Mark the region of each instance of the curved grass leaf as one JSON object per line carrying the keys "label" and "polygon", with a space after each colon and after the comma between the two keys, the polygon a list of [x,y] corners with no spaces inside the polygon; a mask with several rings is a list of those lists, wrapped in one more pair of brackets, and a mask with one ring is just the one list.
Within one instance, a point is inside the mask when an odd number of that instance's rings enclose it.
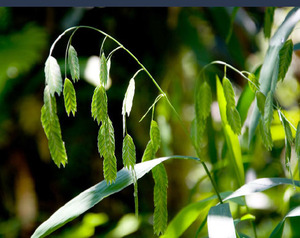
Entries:
{"label": "curved grass leaf", "polygon": [[260,120],[259,126],[261,138],[262,138],[262,141],[267,150],[272,150],[273,144],[272,138],[270,130],[270,128],[266,127],[266,126],[262,120]]}
{"label": "curved grass leaf", "polygon": [[200,87],[198,91],[196,94],[195,108],[197,121],[200,121],[207,118],[209,116],[210,112],[211,105],[212,101],[212,96],[211,89],[208,83],[205,81]]}
{"label": "curved grass leaf", "polygon": [[168,238],[181,237],[181,236],[191,225],[200,215],[203,220],[205,218],[208,212],[211,205],[216,203],[217,196],[213,196],[212,197],[196,202],[188,204],[188,205],[181,210],[169,224],[165,232],[161,237],[162,238]]}
{"label": "curved grass leaf", "polygon": [[160,164],[156,166],[156,167],[152,169],[152,173],[155,184],[154,187],[154,214],[153,221],[154,233],[157,235],[163,234],[165,231],[167,227],[168,214],[167,209],[167,195],[168,181],[167,174],[165,168],[163,164]]}
{"label": "curved grass leaf", "polygon": [[67,162],[67,156],[65,146],[63,140],[62,141],[61,130],[60,125],[58,117],[56,113],[56,101],[55,96],[51,96],[49,89],[49,88],[48,84],[45,88],[44,93],[44,105],[41,110],[41,122],[48,140],[48,145],[51,156],[53,160],[59,168],[61,163],[64,167]]}
{"label": "curved grass leaf", "polygon": [[226,110],[226,114],[228,123],[232,129],[235,134],[240,135],[241,133],[241,119],[239,113],[235,107],[227,107]]}
{"label": "curved grass leaf", "polygon": [[290,211],[288,213],[279,223],[272,232],[270,236],[270,238],[281,238],[283,234],[283,231],[284,225],[286,218],[293,217],[299,217],[300,215],[300,206],[297,207]]}
{"label": "curved grass leaf", "polygon": [[223,79],[223,84],[224,94],[226,99],[227,105],[227,107],[235,107],[235,94],[231,83],[229,79],[225,77]]}
{"label": "curved grass leaf", "polygon": [[263,28],[264,32],[265,38],[270,38],[274,15],[275,7],[267,7],[265,12],[264,19],[264,30]]}
{"label": "curved grass leaf", "polygon": [[45,70],[44,68],[45,73],[46,83],[49,87],[50,94],[53,96],[54,96],[55,91],[59,96],[62,91],[62,78],[60,68],[55,58],[51,56],[49,56],[46,61],[45,66]]}
{"label": "curved grass leaf", "polygon": [[76,95],[74,87],[71,81],[67,78],[66,77],[64,84],[63,94],[64,96],[65,108],[68,115],[69,117],[70,113],[71,111],[74,117],[75,115],[75,111],[76,113],[77,109]]}
{"label": "curved grass leaf", "polygon": [[136,151],[134,143],[132,137],[128,134],[124,137],[123,144],[122,153],[123,163],[124,167],[128,169],[133,169],[134,166],[136,162]]}
{"label": "curved grass leaf", "polygon": [[161,141],[160,132],[158,125],[156,121],[152,120],[151,122],[150,131],[150,136],[154,152],[155,153],[156,153],[160,146]]}
{"label": "curved grass leaf", "polygon": [[234,223],[230,210],[228,202],[223,204],[220,204],[216,206],[210,208],[207,219],[208,233],[209,237],[214,238],[222,238],[226,237],[231,238],[236,238]]}
{"label": "curved grass leaf", "polygon": [[80,70],[79,63],[76,50],[75,49],[72,45],[69,46],[68,55],[68,62],[71,74],[72,80],[75,82],[79,80],[80,76]]}
{"label": "curved grass leaf", "polygon": [[[117,177],[115,183],[110,185],[105,182],[107,181],[102,181],[81,193],[63,206],[59,209],[47,220],[38,227],[35,231],[31,238],[41,238],[46,236],[50,234],[62,226],[71,221],[77,217],[82,214],[105,198],[111,195],[120,191],[133,183],[133,180],[131,171],[125,168],[124,168],[117,173]],[[135,165],[134,170],[136,174],[136,178],[139,179],[141,178],[153,168],[157,165],[165,161],[173,158],[184,159],[190,159],[198,161],[200,160],[194,157],[176,156],[170,157],[164,157],[141,163]]]}
{"label": "curved grass leaf", "polygon": [[[279,57],[279,52],[282,47],[284,43],[291,33],[293,29],[300,19],[300,8],[293,8],[288,14],[285,19],[271,39],[260,73],[259,81],[260,83],[260,91],[266,95],[270,91],[274,92],[278,78],[279,64],[278,55]],[[256,128],[259,123],[260,115],[259,110],[255,104],[250,120],[248,143],[250,144],[254,135]]]}
{"label": "curved grass leaf", "polygon": [[270,128],[272,120],[273,120],[273,94],[270,90],[270,92],[268,92],[265,103],[264,112],[264,123],[267,128]]}
{"label": "curved grass leaf", "polygon": [[104,53],[102,53],[100,60],[100,84],[105,88],[107,83],[108,77],[107,65],[106,58]]}
{"label": "curved grass leaf", "polygon": [[293,43],[292,40],[287,40],[281,49],[279,53],[279,69],[278,80],[282,80],[284,79],[290,65],[292,60],[293,47]]}
{"label": "curved grass leaf", "polygon": [[244,170],[242,158],[241,149],[238,137],[238,135],[234,133],[232,129],[229,125],[227,120],[226,111],[226,101],[223,88],[218,76],[216,76],[217,94],[217,98],[219,106],[222,123],[225,137],[226,143],[228,147],[229,156],[228,157],[231,165],[235,174],[238,185],[240,186],[245,183],[244,182]]}
{"label": "curved grass leaf", "polygon": [[114,131],[113,126],[111,121],[107,116],[107,119],[103,121],[101,126],[99,130],[98,139],[98,150],[100,154],[104,158],[103,163],[104,177],[107,182],[110,183],[114,182],[116,178],[117,170],[116,165],[115,148],[115,144]]}
{"label": "curved grass leaf", "polygon": [[294,140],[292,134],[291,128],[289,123],[288,122],[285,118],[286,117],[280,116],[284,129],[285,133],[285,135],[287,139],[291,146],[293,144]]}
{"label": "curved grass leaf", "polygon": [[95,121],[96,119],[99,125],[101,123],[99,122],[106,120],[107,116],[107,97],[105,89],[102,85],[100,85],[96,87],[93,94],[91,108],[92,117],[93,117]]}
{"label": "curved grass leaf", "polygon": [[142,157],[142,162],[148,161],[154,159],[155,155],[155,152],[153,148],[153,147],[151,139],[147,144],[146,148]]}
{"label": "curved grass leaf", "polygon": [[288,185],[294,185],[298,187],[300,187],[300,181],[288,179],[286,178],[261,178],[252,181],[244,185],[238,189],[230,195],[223,200],[223,201],[227,201],[232,199],[235,198],[252,194],[257,192],[261,192],[276,186],[285,184]]}
{"label": "curved grass leaf", "polygon": [[[297,129],[295,139],[295,151],[297,155],[299,161],[300,159],[300,122],[299,120],[297,127]],[[300,170],[299,172],[299,177],[300,175]]]}

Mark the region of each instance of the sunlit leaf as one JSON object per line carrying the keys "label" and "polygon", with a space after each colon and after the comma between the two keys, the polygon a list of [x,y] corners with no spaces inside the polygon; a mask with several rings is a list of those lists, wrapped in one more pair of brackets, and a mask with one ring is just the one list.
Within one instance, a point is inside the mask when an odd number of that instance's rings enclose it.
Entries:
{"label": "sunlit leaf", "polygon": [[299,217],[300,215],[300,206],[299,206],[295,208],[289,212],[288,213],[279,223],[272,232],[270,236],[270,238],[281,238],[283,234],[283,230],[286,218],[293,217]]}
{"label": "sunlit leaf", "polygon": [[[35,231],[31,238],[41,238],[46,236],[50,234],[62,226],[71,221],[77,217],[82,214],[105,198],[111,195],[120,191],[133,183],[133,180],[131,171],[125,168],[124,168],[117,173],[117,177],[114,183],[110,184],[110,185],[103,181],[86,190],[71,200],[59,209],[47,220],[38,227]],[[136,173],[136,178],[139,179],[141,178],[153,168],[157,165],[169,159],[175,158],[182,159],[190,159],[194,160],[199,161],[197,158],[181,156],[173,156],[171,157],[164,157],[141,163],[135,165],[134,169]]]}
{"label": "sunlit leaf", "polygon": [[234,107],[227,107],[226,110],[226,114],[228,123],[232,129],[234,133],[238,135],[241,134],[241,119],[239,114],[236,108]]}
{"label": "sunlit leaf", "polygon": [[224,94],[226,99],[227,105],[227,107],[235,107],[235,94],[231,83],[229,79],[225,77],[223,79],[223,84]]}
{"label": "sunlit leaf", "polygon": [[80,70],[79,63],[76,50],[74,48],[71,44],[69,47],[68,54],[68,62],[71,74],[71,76],[74,82],[78,81],[80,77]]}
{"label": "sunlit leaf", "polygon": [[196,117],[198,121],[205,119],[209,116],[210,112],[210,109],[212,101],[212,96],[211,89],[208,83],[205,81],[200,87],[198,91],[196,93],[196,100],[195,105]]}
{"label": "sunlit leaf", "polygon": [[156,153],[160,146],[161,141],[160,132],[158,125],[156,121],[152,120],[151,123],[150,132],[150,136],[154,152]]}
{"label": "sunlit leaf", "polygon": [[132,137],[128,134],[126,134],[125,138],[124,136],[122,152],[123,164],[125,168],[129,169],[133,168],[136,162],[136,151],[134,143]]}
{"label": "sunlit leaf", "polygon": [[153,148],[152,141],[150,140],[147,144],[146,148],[142,157],[142,162],[148,161],[154,159],[155,153],[155,152]]}
{"label": "sunlit leaf", "polygon": [[49,87],[49,91],[52,96],[54,96],[55,91],[59,96],[62,91],[62,78],[60,68],[55,58],[51,56],[49,56],[46,61],[45,66],[45,73],[46,83]]}
{"label": "sunlit leaf", "polygon": [[135,90],[135,82],[134,78],[132,78],[129,83],[123,102],[122,108],[123,122],[123,134],[125,134],[125,119],[126,113],[128,117],[129,117],[132,107]]}
{"label": "sunlit leaf", "polygon": [[153,221],[154,233],[157,235],[163,234],[165,231],[167,227],[168,214],[167,209],[167,195],[168,181],[167,174],[165,168],[163,164],[159,164],[159,165],[152,169],[152,173],[154,180],[155,183],[154,188],[154,214]]}
{"label": "sunlit leaf", "polygon": [[69,117],[71,111],[73,115],[74,117],[75,115],[75,111],[76,113],[77,109],[76,95],[74,87],[71,81],[67,78],[65,78],[63,93],[64,97],[65,108],[68,115]]}
{"label": "sunlit leaf", "polygon": [[285,178],[261,178],[252,181],[242,186],[227,197],[222,201],[225,201],[230,200],[234,198],[235,198],[252,194],[257,192],[261,192],[276,186],[285,184],[288,185],[294,185],[298,187],[300,187],[300,181],[293,180]]}
{"label": "sunlit leaf", "polygon": [[106,58],[104,53],[102,53],[100,60],[100,84],[105,88],[107,83],[108,77],[107,65]]}
{"label": "sunlit leaf", "polygon": [[103,121],[98,134],[98,150],[100,154],[104,158],[103,163],[104,177],[107,182],[110,183],[114,182],[116,178],[117,170],[116,165],[115,148],[115,144],[114,131],[113,126],[111,121],[107,116],[107,119]]}
{"label": "sunlit leaf", "polygon": [[217,202],[213,201],[217,198],[216,196],[212,196],[212,197],[192,203],[189,204],[185,207],[176,215],[174,219],[170,221],[169,225],[168,225],[165,233],[160,237],[163,238],[167,238],[180,237],[192,224],[200,216],[204,218],[208,212],[209,209],[211,204],[215,204]]}
{"label": "sunlit leaf", "polygon": [[270,38],[274,15],[275,7],[267,7],[265,11],[264,20],[264,32],[265,38]]}
{"label": "sunlit leaf", "polygon": [[[270,91],[275,92],[276,84],[278,80],[279,62],[279,52],[295,26],[300,20],[300,8],[293,8],[287,15],[285,19],[270,40],[270,44],[265,57],[264,62],[260,71],[260,76],[259,80],[260,84],[260,91],[266,95]],[[256,129],[259,123],[260,115],[259,110],[255,104],[250,120],[248,142],[250,144],[253,138]]]}
{"label": "sunlit leaf", "polygon": [[281,49],[279,53],[279,72],[278,77],[279,81],[280,79],[282,80],[284,79],[290,65],[292,60],[293,47],[293,43],[292,40],[287,40]]}
{"label": "sunlit leaf", "polygon": [[240,185],[244,184],[244,170],[242,157],[240,144],[239,141],[238,135],[234,133],[232,129],[229,125],[227,120],[226,111],[226,105],[227,103],[225,97],[223,88],[218,76],[216,76],[217,94],[217,98],[219,106],[222,123],[224,133],[227,146],[228,146],[229,158],[229,160],[232,166],[238,185]]}
{"label": "sunlit leaf", "polygon": [[96,119],[99,125],[100,123],[100,122],[105,120],[107,116],[107,97],[105,89],[102,85],[100,85],[96,87],[93,94],[91,108],[92,117],[93,117],[95,121]]}
{"label": "sunlit leaf", "polygon": [[234,223],[230,210],[228,202],[223,204],[220,204],[211,208],[208,214],[207,220],[208,232],[209,237],[218,238],[228,237],[232,238],[236,237]]}

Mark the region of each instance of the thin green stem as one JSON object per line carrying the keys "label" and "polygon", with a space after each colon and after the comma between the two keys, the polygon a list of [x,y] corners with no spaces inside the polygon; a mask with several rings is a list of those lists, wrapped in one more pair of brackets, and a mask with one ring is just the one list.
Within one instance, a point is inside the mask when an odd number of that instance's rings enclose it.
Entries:
{"label": "thin green stem", "polygon": [[[93,27],[89,26],[75,26],[77,27],[72,27],[64,31],[55,41],[52,46],[50,50],[50,54],[52,53],[54,46],[61,37],[66,33],[74,29],[85,28],[94,30],[100,33],[106,37],[112,40],[113,41],[126,51],[141,67],[146,73],[152,81],[156,87],[165,99],[179,121],[186,135],[187,135],[196,151],[198,157],[199,155],[200,157],[199,149],[192,139],[181,118],[172,104],[168,98],[166,94],[161,88],[154,78],[142,63],[138,60],[134,54],[125,47],[118,41],[113,37],[106,33],[105,32]],[[217,187],[205,163],[200,159],[199,159],[212,184],[220,202],[222,204],[222,200],[220,195],[217,189]]]}

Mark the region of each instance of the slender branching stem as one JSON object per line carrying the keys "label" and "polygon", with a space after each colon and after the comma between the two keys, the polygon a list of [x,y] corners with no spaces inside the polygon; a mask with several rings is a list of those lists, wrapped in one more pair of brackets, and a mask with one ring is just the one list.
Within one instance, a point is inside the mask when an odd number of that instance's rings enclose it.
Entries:
{"label": "slender branching stem", "polygon": [[205,163],[201,160],[198,146],[195,144],[190,135],[190,134],[186,128],[183,121],[166,94],[161,88],[154,78],[143,64],[137,59],[135,55],[124,46],[117,40],[113,37],[106,33],[105,32],[93,27],[89,26],[75,26],[77,27],[73,27],[69,28],[62,33],[54,42],[50,49],[50,54],[48,55],[51,55],[55,45],[62,36],[68,32],[75,29],[76,30],[80,28],[92,29],[100,33],[105,36],[105,39],[108,38],[115,42],[117,45],[128,53],[141,67],[149,77],[152,81],[163,97],[166,99],[167,103],[170,107],[179,121],[186,135],[187,135],[196,151],[197,155],[200,159],[199,160],[201,163],[211,182],[221,204],[222,200],[219,192],[218,191],[216,184],[211,175]]}

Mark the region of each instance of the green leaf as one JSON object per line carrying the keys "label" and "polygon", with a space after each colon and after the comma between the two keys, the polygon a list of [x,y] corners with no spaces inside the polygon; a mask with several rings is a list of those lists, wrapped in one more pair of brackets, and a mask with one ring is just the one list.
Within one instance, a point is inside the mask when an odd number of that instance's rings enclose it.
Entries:
{"label": "green leaf", "polygon": [[49,87],[49,91],[52,96],[54,96],[55,91],[59,96],[62,91],[62,78],[60,68],[55,58],[51,56],[49,56],[46,61],[45,66],[45,73],[46,83]]}
{"label": "green leaf", "polygon": [[203,137],[205,131],[206,125],[207,120],[205,119],[200,119],[200,117],[197,121],[196,117],[192,122],[191,127],[191,134],[192,140],[193,140],[195,144],[199,145],[200,144]]}
{"label": "green leaf", "polygon": [[[259,83],[260,81],[260,91],[266,95],[270,91],[275,92],[276,84],[278,80],[279,62],[279,52],[282,48],[283,44],[287,39],[293,30],[293,29],[300,19],[300,8],[293,8],[288,14],[285,19],[279,27],[276,32],[272,37],[260,72]],[[259,123],[260,115],[259,110],[255,104],[250,120],[249,133],[248,141],[249,146],[253,138],[256,129]]]}
{"label": "green leaf", "polygon": [[107,83],[108,77],[107,65],[106,58],[104,53],[102,53],[100,60],[100,84],[105,88]]}
{"label": "green leaf", "polygon": [[235,134],[240,135],[241,133],[241,119],[239,113],[235,107],[227,107],[226,110],[226,114],[228,122],[228,123]]}
{"label": "green leaf", "polygon": [[231,83],[229,79],[225,77],[223,79],[223,84],[224,94],[226,99],[227,105],[227,107],[235,107],[235,94]]}
{"label": "green leaf", "polygon": [[270,38],[271,34],[272,25],[274,16],[275,7],[267,7],[265,12],[264,19],[264,32],[265,38]]}
{"label": "green leaf", "polygon": [[123,164],[125,168],[129,169],[133,169],[134,166],[136,162],[136,151],[134,143],[132,137],[128,134],[126,134],[125,138],[124,136],[122,152]]}
{"label": "green leaf", "polygon": [[205,81],[200,87],[196,94],[195,108],[197,121],[200,121],[207,118],[209,116],[210,112],[211,105],[212,101],[212,96],[211,89],[208,83]]}
{"label": "green leaf", "polygon": [[258,90],[259,90],[259,85],[260,87],[259,80],[255,75],[256,74],[251,73],[250,75],[249,73],[248,80],[249,78],[248,84],[250,88],[254,93]]}
{"label": "green leaf", "polygon": [[69,47],[68,54],[68,62],[71,74],[72,80],[75,82],[79,80],[80,76],[80,70],[79,63],[76,50],[74,48],[71,44]]}
{"label": "green leaf", "polygon": [[165,168],[163,164],[159,164],[154,168],[152,169],[152,173],[154,180],[155,183],[154,188],[154,207],[155,205],[153,223],[154,229],[154,233],[157,235],[163,234],[165,231],[167,227],[168,214],[167,209],[167,195],[168,181],[167,174]]}
{"label": "green leaf", "polygon": [[114,131],[113,126],[111,121],[108,116],[107,119],[103,121],[98,134],[98,150],[100,154],[104,158],[103,163],[104,177],[107,182],[108,183],[112,183],[115,181],[117,172],[116,164],[115,149],[115,144]]}
{"label": "green leaf", "polygon": [[267,150],[272,150],[273,144],[272,138],[270,130],[270,128],[266,127],[265,123],[261,120],[260,121],[259,126],[261,138],[262,138],[262,141]]}
{"label": "green leaf", "polygon": [[270,238],[281,238],[283,234],[283,230],[286,218],[293,217],[299,217],[300,215],[300,206],[297,207],[290,211],[288,213],[279,223],[272,232],[270,236]]}
{"label": "green leaf", "polygon": [[204,218],[208,212],[209,209],[211,205],[216,203],[215,201],[217,197],[213,196],[193,203],[189,203],[187,206],[180,210],[180,211],[170,222],[165,232],[161,237],[162,238],[167,238],[180,237],[192,224],[196,219],[200,216]]}
{"label": "green leaf", "polygon": [[252,181],[242,186],[230,195],[224,199],[223,198],[223,202],[239,197],[249,195],[257,192],[261,192],[276,186],[285,184],[289,185],[293,185],[299,187],[300,187],[300,181],[288,179],[286,178],[261,178]]}
{"label": "green leaf", "polygon": [[[41,238],[46,236],[50,234],[67,223],[73,220],[77,217],[82,214],[105,198],[109,196],[122,190],[133,183],[132,173],[133,172],[125,168],[124,168],[117,173],[117,177],[115,183],[108,185],[106,181],[102,181],[86,190],[71,200],[59,209],[47,220],[40,225],[35,231],[31,238]],[[136,174],[136,178],[139,179],[141,178],[153,168],[157,165],[165,161],[173,158],[184,159],[190,159],[198,161],[200,160],[194,157],[176,156],[170,157],[164,157],[141,163],[135,165],[134,170]]]}
{"label": "green leaf", "polygon": [[281,116],[281,113],[279,113],[280,119],[284,128],[285,134],[285,135],[287,139],[291,146],[293,144],[294,140],[292,134],[292,133],[289,122],[288,122],[284,116]]}
{"label": "green leaf", "polygon": [[63,91],[65,107],[66,111],[69,117],[70,113],[71,111],[74,117],[75,115],[75,111],[76,113],[77,109],[76,95],[74,87],[71,81],[67,78],[66,78],[64,83],[64,87]]}
{"label": "green leaf", "polygon": [[241,124],[243,125],[246,120],[248,115],[248,111],[252,103],[255,98],[255,94],[250,88],[247,84],[247,87],[246,84],[240,96],[236,107],[240,115],[241,119]]}
{"label": "green leaf", "polygon": [[96,87],[93,94],[91,107],[92,117],[93,117],[95,121],[96,119],[99,125],[101,123],[99,122],[106,120],[107,116],[107,97],[105,89],[102,85],[100,85]]}
{"label": "green leaf", "polygon": [[67,162],[67,156],[65,146],[63,140],[62,141],[61,130],[60,125],[58,117],[56,113],[56,101],[55,96],[51,96],[48,85],[47,87],[46,85],[44,92],[44,105],[41,110],[41,121],[46,135],[48,139],[48,145],[51,156],[53,160],[59,168],[61,163],[64,167]]}
{"label": "green leaf", "polygon": [[216,206],[210,208],[207,219],[208,233],[209,237],[220,238],[226,237],[230,237],[231,238],[236,237],[234,223],[230,210],[228,202],[223,204],[220,204]]}
{"label": "green leaf", "polygon": [[256,100],[259,111],[260,111],[261,115],[264,115],[265,105],[266,98],[264,94],[262,92],[258,91],[256,93]]}
{"label": "green leaf", "polygon": [[146,148],[142,157],[142,162],[148,161],[154,159],[155,153],[155,152],[153,148],[152,141],[150,140],[147,144]]}
{"label": "green leaf", "polygon": [[129,117],[132,107],[135,90],[135,82],[134,78],[132,78],[129,83],[123,102],[122,108],[123,122],[123,134],[125,134],[125,121],[126,113],[128,117]]}
{"label": "green leaf", "polygon": [[156,153],[160,146],[161,141],[160,132],[158,125],[156,121],[152,120],[151,122],[150,131],[150,136],[154,152],[155,153]]}
{"label": "green leaf", "polygon": [[270,90],[270,92],[268,92],[265,102],[264,113],[264,123],[267,128],[270,128],[273,118],[273,94]]}
{"label": "green leaf", "polygon": [[278,80],[282,80],[284,79],[290,65],[292,60],[293,47],[293,43],[291,39],[289,40],[287,40],[279,52],[279,67]]}
{"label": "green leaf", "polygon": [[244,170],[242,157],[240,144],[239,142],[238,135],[234,133],[232,129],[229,125],[227,120],[226,111],[227,106],[226,105],[226,101],[223,88],[218,76],[216,76],[217,94],[217,98],[219,106],[222,123],[223,128],[225,137],[226,143],[228,147],[229,156],[228,157],[231,165],[236,176],[236,179],[239,186],[240,186],[245,183],[244,182]]}
{"label": "green leaf", "polygon": [[[300,159],[300,122],[299,120],[297,127],[296,135],[295,140],[295,151],[297,155],[299,161]],[[300,174],[300,171],[299,172]]]}

